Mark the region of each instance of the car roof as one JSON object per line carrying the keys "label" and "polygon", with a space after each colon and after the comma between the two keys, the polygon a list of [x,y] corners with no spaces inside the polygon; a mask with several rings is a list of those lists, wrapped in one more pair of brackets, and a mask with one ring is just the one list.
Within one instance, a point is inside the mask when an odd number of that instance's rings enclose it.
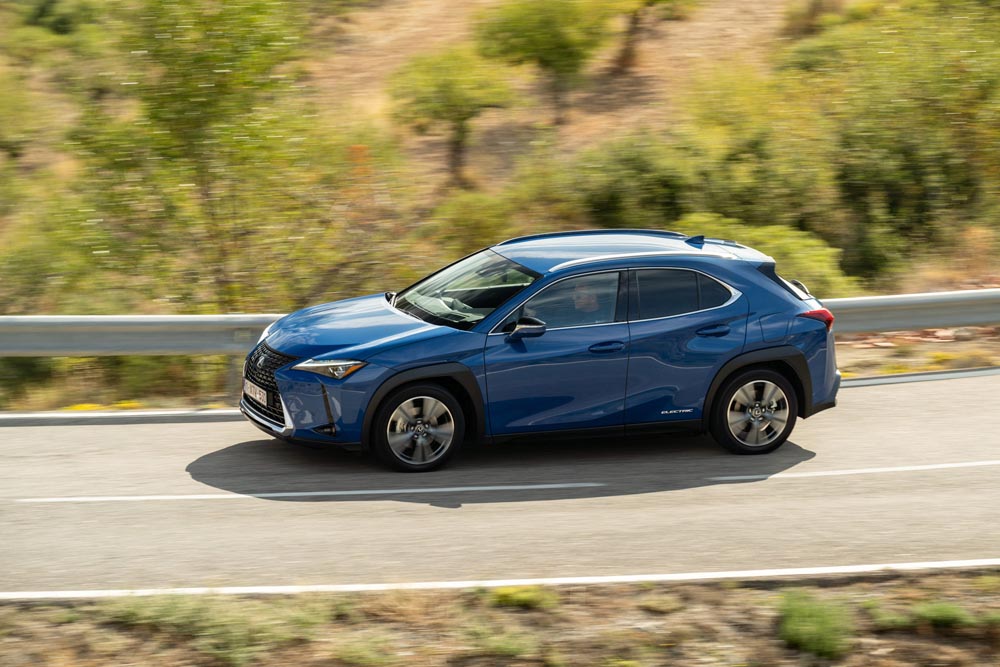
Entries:
{"label": "car roof", "polygon": [[760,262],[773,260],[760,252],[728,240],[692,236],[670,231],[629,229],[591,230],[542,234],[511,239],[491,247],[492,250],[540,274],[546,274],[613,259],[666,256],[709,257]]}

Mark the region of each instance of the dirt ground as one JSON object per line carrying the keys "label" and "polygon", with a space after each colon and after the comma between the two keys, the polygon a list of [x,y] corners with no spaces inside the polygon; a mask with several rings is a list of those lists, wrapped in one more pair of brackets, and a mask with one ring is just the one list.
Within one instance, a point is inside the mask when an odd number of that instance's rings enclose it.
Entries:
{"label": "dirt ground", "polygon": [[[448,666],[525,665],[619,667],[658,665],[678,667],[719,666],[981,667],[1000,666],[1000,571],[979,571],[956,574],[873,576],[800,582],[626,585],[298,596],[293,598],[205,597],[137,598],[71,603],[6,603],[0,607],[0,663],[6,667],[92,667],[114,665],[161,667],[185,665]],[[788,606],[798,598],[797,610]]]}
{"label": "dirt ground", "polygon": [[845,378],[864,377],[904,373],[961,369],[1000,366],[1000,327],[966,327],[949,329],[890,332],[867,335],[838,335],[836,350],[838,365]]}

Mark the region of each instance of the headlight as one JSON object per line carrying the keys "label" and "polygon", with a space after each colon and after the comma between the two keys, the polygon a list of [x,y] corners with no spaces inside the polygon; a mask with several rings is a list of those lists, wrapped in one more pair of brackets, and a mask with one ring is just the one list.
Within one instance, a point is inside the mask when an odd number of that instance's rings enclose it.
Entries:
{"label": "headlight", "polygon": [[339,380],[346,377],[365,366],[366,362],[351,360],[322,360],[310,359],[293,366],[293,370],[300,370],[325,375]]}
{"label": "headlight", "polygon": [[257,342],[258,345],[269,335],[276,322],[273,322],[267,326],[262,333]]}

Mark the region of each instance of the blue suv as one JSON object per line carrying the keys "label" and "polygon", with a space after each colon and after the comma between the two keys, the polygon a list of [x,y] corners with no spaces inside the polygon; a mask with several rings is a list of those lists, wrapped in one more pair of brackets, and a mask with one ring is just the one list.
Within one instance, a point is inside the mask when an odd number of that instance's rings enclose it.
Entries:
{"label": "blue suv", "polygon": [[788,439],[796,420],[834,406],[840,383],[832,332],[833,316],[801,283],[780,278],[770,257],[731,241],[661,231],[601,230],[536,235],[506,241],[461,259],[400,292],[371,295],[310,307],[286,316],[269,326],[246,359],[241,410],[262,431],[285,440],[369,450],[389,466],[409,472],[439,468],[469,440],[528,435],[626,434],[683,429],[709,433],[723,446],[739,454],[767,453]]}

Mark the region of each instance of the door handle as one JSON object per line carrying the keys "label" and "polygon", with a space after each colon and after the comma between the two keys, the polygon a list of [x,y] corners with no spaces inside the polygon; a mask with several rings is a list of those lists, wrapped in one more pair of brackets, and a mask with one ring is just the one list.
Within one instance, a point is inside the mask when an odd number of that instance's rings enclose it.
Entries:
{"label": "door handle", "polygon": [[607,341],[590,346],[589,351],[596,353],[604,353],[620,351],[625,348],[625,343],[621,341]]}
{"label": "door handle", "polygon": [[731,330],[729,326],[725,325],[713,325],[697,330],[697,335],[705,337],[720,337],[729,334]]}

